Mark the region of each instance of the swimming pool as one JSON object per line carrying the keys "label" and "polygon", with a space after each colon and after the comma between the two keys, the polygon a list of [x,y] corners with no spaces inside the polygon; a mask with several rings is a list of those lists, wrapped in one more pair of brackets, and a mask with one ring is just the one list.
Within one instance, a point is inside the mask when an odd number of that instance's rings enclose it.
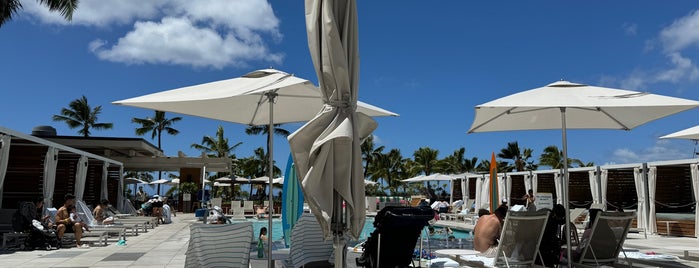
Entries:
{"label": "swimming pool", "polygon": [[[273,225],[271,235],[272,233],[272,240],[277,241],[282,240],[283,232],[281,219],[276,218],[272,220]],[[259,236],[259,232],[262,227],[268,227],[268,219],[258,219],[252,218],[247,220],[248,222],[252,222],[253,225],[254,237],[255,242]],[[371,233],[374,229],[373,222],[374,224],[374,217],[366,217],[365,224],[360,235],[359,241],[364,241]],[[233,222],[238,222],[237,220]]]}

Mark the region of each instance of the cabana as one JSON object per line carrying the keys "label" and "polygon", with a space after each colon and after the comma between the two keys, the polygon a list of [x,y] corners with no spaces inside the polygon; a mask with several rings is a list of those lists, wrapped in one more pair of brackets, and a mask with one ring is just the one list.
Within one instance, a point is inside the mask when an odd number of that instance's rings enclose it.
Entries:
{"label": "cabana", "polygon": [[664,233],[669,235],[673,235],[695,237],[699,237],[699,229],[697,223],[699,216],[697,212],[697,196],[699,196],[699,159],[686,159],[682,160],[651,162],[647,163],[649,212],[648,218],[649,224],[652,233]]}
{"label": "cabana", "polygon": [[117,207],[122,210],[124,201],[123,190],[123,163],[114,160],[13,130],[0,127],[0,139],[2,143],[2,150],[0,156],[0,207],[5,208],[15,208],[18,202],[29,200],[33,197],[44,195],[46,208],[62,204],[65,193],[73,193],[78,199],[98,200],[102,198],[117,200]]}

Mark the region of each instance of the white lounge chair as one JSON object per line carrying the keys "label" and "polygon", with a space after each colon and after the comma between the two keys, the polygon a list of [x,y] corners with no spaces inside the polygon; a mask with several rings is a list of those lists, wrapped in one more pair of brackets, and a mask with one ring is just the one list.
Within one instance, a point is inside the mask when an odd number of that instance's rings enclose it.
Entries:
{"label": "white lounge chair", "polygon": [[232,267],[247,268],[249,265],[250,253],[250,247],[253,237],[253,230],[251,222],[244,222],[235,224],[194,224],[190,226],[190,238],[188,247],[186,254],[185,267]]}
{"label": "white lounge chair", "polygon": [[238,211],[242,212],[240,214],[242,215],[243,213],[242,208],[242,204],[240,200],[232,200],[231,203],[231,209],[230,213],[234,215],[236,215],[236,212]]}
{"label": "white lounge chair", "polygon": [[611,264],[612,267],[617,263],[619,254],[621,251],[633,219],[636,218],[635,212],[619,213],[621,212],[599,212],[593,224],[591,232],[589,236],[588,242],[583,245],[581,240],[582,249],[578,250],[580,253],[580,259],[575,261],[575,266],[586,266],[597,267],[603,264]]}
{"label": "white lounge chair", "polygon": [[312,262],[325,261],[329,261],[333,252],[333,240],[324,241],[322,230],[314,215],[304,214],[293,227],[291,235],[291,245],[289,249],[275,250],[272,256],[281,256],[284,267],[301,267]]}
{"label": "white lounge chair", "polygon": [[489,258],[478,254],[474,255],[462,255],[460,259],[472,265],[480,265],[489,267],[518,266],[532,266],[535,262],[548,217],[549,210],[540,210],[533,212],[521,212],[509,211],[503,225],[498,246],[494,258]]}
{"label": "white lounge chair", "polygon": [[243,209],[244,213],[255,214],[253,203],[253,201],[248,200],[243,202]]}

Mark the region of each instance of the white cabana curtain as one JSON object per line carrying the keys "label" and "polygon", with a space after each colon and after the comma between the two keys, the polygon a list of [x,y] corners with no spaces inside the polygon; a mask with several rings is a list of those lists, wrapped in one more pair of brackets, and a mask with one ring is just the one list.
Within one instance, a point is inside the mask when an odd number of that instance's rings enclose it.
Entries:
{"label": "white cabana curtain", "polygon": [[531,176],[529,174],[525,174],[523,178],[524,180],[525,188],[525,192],[529,193],[528,192],[531,188],[532,190],[532,185]]}
{"label": "white cabana curtain", "polygon": [[86,179],[88,167],[88,157],[82,155],[79,160],[76,169],[76,173],[74,189],[74,194],[77,200],[83,200],[84,189],[85,187]]}
{"label": "white cabana curtain", "polygon": [[504,200],[509,200],[507,193],[507,182],[510,178],[510,176],[509,175],[506,175],[502,176],[497,176],[498,180],[498,199],[499,201]]}
{"label": "white cabana curtain", "polygon": [[[691,174],[693,189],[694,196],[695,198],[695,203],[699,197],[699,164],[692,164],[690,165],[691,169]],[[695,237],[699,237],[699,209],[696,209],[696,202],[695,204]]]}
{"label": "white cabana curtain", "polygon": [[507,200],[508,202],[508,206],[512,206],[511,198],[512,178],[510,175],[507,175],[502,177],[504,178],[500,181],[502,181],[505,188],[503,192],[503,193],[505,195],[501,196],[500,200]]}
{"label": "white cabana curtain", "polygon": [[59,150],[53,147],[49,147],[45,156],[44,164],[43,179],[44,208],[49,208],[53,207],[53,199],[55,183],[57,165],[58,161],[58,154]]}
{"label": "white cabana curtain", "polygon": [[108,176],[108,172],[109,164],[108,162],[104,162],[102,168],[101,184],[100,199],[108,199],[108,180],[107,182]]}
{"label": "white cabana curtain", "polygon": [[538,176],[535,172],[532,176],[531,181],[533,192],[536,195],[538,191]]}
{"label": "white cabana curtain", "polygon": [[125,203],[124,192],[123,188],[124,186],[124,173],[123,166],[120,166],[119,171],[119,182],[117,190],[117,209],[120,211],[124,211],[124,201]]}
{"label": "white cabana curtain", "polygon": [[461,183],[462,199],[465,202],[463,203],[467,203],[466,201],[471,198],[469,195],[468,182],[469,184],[469,178],[463,178],[465,179],[461,179]]}
{"label": "white cabana curtain", "polygon": [[[7,169],[8,165],[9,157],[11,142],[11,135],[0,134],[0,197],[2,196],[3,187]],[[2,199],[0,198],[0,206],[2,203]]]}
{"label": "white cabana curtain", "polygon": [[484,178],[476,178],[476,182],[475,201],[475,210],[478,211],[478,209],[482,208],[483,204],[482,199],[483,199],[483,195],[482,191],[483,191]]}
{"label": "white cabana curtain", "polygon": [[637,227],[646,229],[647,223],[646,225],[647,216],[646,205],[645,188],[645,184],[643,180],[643,173],[642,175],[643,170],[640,168],[634,168],[634,177],[635,187],[637,194],[638,203],[637,204]]}
{"label": "white cabana curtain", "polygon": [[602,205],[602,209],[606,211],[607,197],[606,199],[607,194],[608,174],[608,170],[604,169],[602,171],[601,169],[600,180],[600,190],[601,188],[600,197],[600,201]]}
{"label": "white cabana curtain", "polygon": [[563,200],[562,181],[562,174],[558,172],[554,173],[554,179],[556,195],[556,203],[558,204],[562,204],[563,206]]}
{"label": "white cabana curtain", "polygon": [[595,170],[592,170],[588,172],[589,176],[590,190],[592,198],[593,204],[600,204],[599,184],[598,183],[597,179],[596,172]]}
{"label": "white cabana curtain", "polygon": [[649,194],[648,198],[649,202],[648,223],[648,232],[652,234],[657,232],[656,217],[656,210],[655,199],[656,191],[657,171],[657,167],[649,167],[647,175],[648,177],[648,184]]}

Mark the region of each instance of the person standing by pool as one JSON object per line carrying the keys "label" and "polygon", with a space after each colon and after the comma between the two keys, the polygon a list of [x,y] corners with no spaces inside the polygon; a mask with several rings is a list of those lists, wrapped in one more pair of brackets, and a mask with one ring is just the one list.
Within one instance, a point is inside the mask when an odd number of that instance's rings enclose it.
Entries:
{"label": "person standing by pool", "polygon": [[482,253],[487,257],[494,257],[496,252],[503,223],[508,209],[506,205],[501,205],[491,214],[480,217],[474,228],[474,242],[473,240],[474,249]]}
{"label": "person standing by pool", "polygon": [[142,186],[139,186],[139,191],[136,193],[135,204],[136,209],[141,209],[142,204],[146,202],[148,200],[147,197],[148,197],[146,193],[144,191]]}

